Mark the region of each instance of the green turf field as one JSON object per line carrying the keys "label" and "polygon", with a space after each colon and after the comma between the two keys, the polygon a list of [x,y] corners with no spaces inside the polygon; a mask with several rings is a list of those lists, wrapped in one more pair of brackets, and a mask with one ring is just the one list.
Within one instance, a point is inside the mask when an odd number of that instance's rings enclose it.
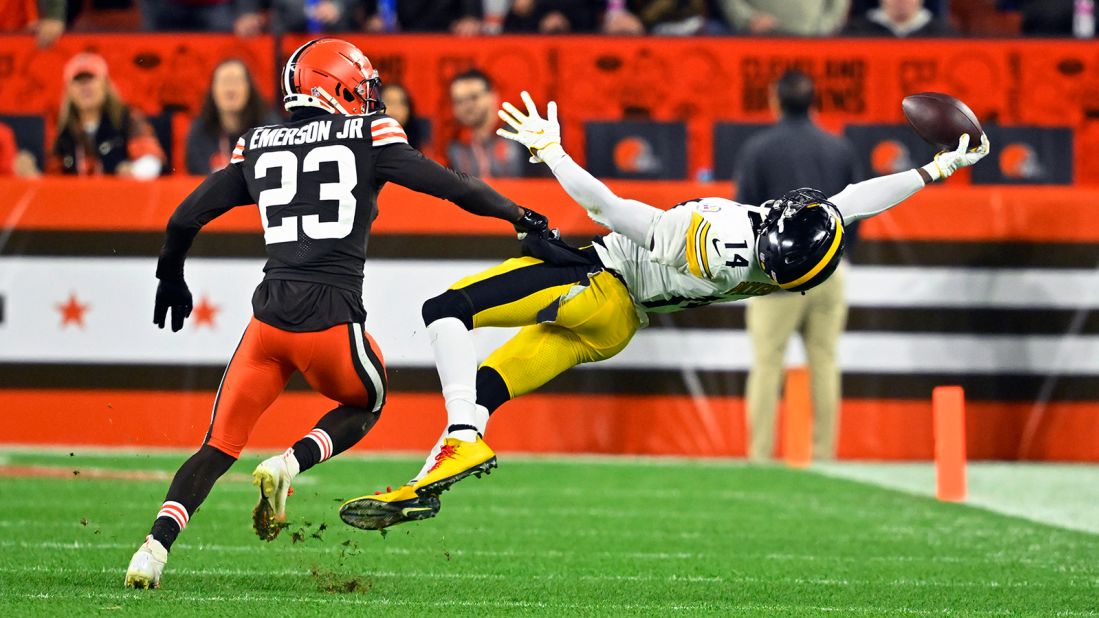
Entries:
{"label": "green turf field", "polygon": [[[336,459],[303,475],[289,504],[291,526],[273,543],[258,542],[249,530],[254,489],[244,480],[259,458],[247,456],[213,492],[174,547],[159,591],[122,590],[121,584],[127,560],[143,538],[166,490],[167,480],[119,480],[101,470],[172,472],[184,455],[107,456],[76,453],[33,454],[16,452],[0,454],[8,478],[0,478],[0,609],[4,616],[100,614],[330,616],[337,612],[360,616],[379,609],[398,615],[565,615],[684,614],[795,616],[903,616],[908,615],[1099,616],[1099,538],[806,472],[718,463],[504,458],[492,477],[466,480],[446,495],[437,519],[393,528],[386,537],[345,527],[335,514],[340,500],[407,478],[419,465],[412,459]],[[64,468],[65,478],[10,477],[30,466]]]}

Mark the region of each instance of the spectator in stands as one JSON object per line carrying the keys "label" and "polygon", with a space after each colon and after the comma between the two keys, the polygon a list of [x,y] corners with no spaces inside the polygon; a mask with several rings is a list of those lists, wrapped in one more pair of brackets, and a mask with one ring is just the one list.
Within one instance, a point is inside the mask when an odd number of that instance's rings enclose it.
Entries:
{"label": "spectator in stands", "polygon": [[481,33],[483,13],[482,0],[365,0],[362,4],[366,16],[365,31],[370,32],[391,32],[395,31],[416,32],[449,32],[462,36],[473,36]]}
{"label": "spectator in stands", "polygon": [[608,0],[603,22],[603,33],[613,35],[645,35],[645,27],[640,18],[629,10],[627,6],[627,0]]}
{"label": "spectator in stands", "polygon": [[775,34],[780,35],[815,36],[830,36],[839,31],[845,23],[851,0],[717,0],[728,21],[738,33],[757,35]]}
{"label": "spectator in stands", "polygon": [[1074,32],[1074,0],[1014,0],[1010,2],[1004,2],[1005,8],[1017,8],[1021,13],[1022,18],[1021,29],[1024,34],[1030,36],[1052,36],[1061,37],[1072,36]]}
{"label": "spectator in stands", "polygon": [[52,46],[65,31],[66,5],[65,0],[22,0],[14,2],[6,2],[0,14],[0,33],[10,33],[31,32],[35,34],[38,48],[46,48]]}
{"label": "spectator in stands", "polygon": [[503,28],[505,32],[554,34],[594,32],[605,3],[598,0],[513,0],[504,19]]}
{"label": "spectator in stands", "polygon": [[205,175],[223,168],[228,164],[236,142],[245,131],[256,126],[274,124],[278,120],[256,87],[252,75],[244,63],[236,59],[222,61],[215,69],[201,110],[192,123],[187,139],[186,158],[186,169],[189,174]]}
{"label": "spectator in stands", "polygon": [[415,110],[412,99],[406,89],[401,85],[393,83],[387,83],[381,88],[380,95],[387,114],[396,120],[404,129],[408,139],[408,143],[414,148],[423,151],[426,146],[420,124],[415,116]]}
{"label": "spectator in stands", "polygon": [[[717,23],[708,19],[706,0],[632,0],[618,1],[612,0],[608,4],[608,9],[604,24],[605,32],[613,34],[641,34],[646,31],[658,35],[686,36],[724,33],[725,29]],[[639,22],[642,31],[635,31]],[[634,17],[638,23],[633,22],[628,16]],[[623,27],[622,31],[616,30],[619,26]]]}
{"label": "spectator in stands", "polygon": [[[753,349],[753,359],[746,390],[750,434],[748,457],[755,462],[771,458],[774,443],[775,411],[782,382],[785,351],[793,331],[798,331],[803,339],[809,365],[814,416],[813,429],[813,454],[816,459],[829,459],[834,456],[836,423],[840,399],[840,371],[836,360],[838,340],[845,325],[847,310],[844,287],[846,266],[842,264],[827,281],[803,294],[780,291],[750,299],[745,317]],[[812,186],[828,195],[835,195],[848,185],[861,179],[853,147],[849,142],[819,129],[810,119],[809,112],[814,100],[813,81],[801,71],[791,70],[782,75],[772,89],[772,106],[778,108],[780,119],[777,124],[755,135],[745,143],[738,160],[736,201],[748,204],[762,204],[793,189]],[[845,230],[847,249],[851,248],[855,231],[849,225]]]}
{"label": "spectator in stands", "polygon": [[499,98],[489,77],[479,69],[471,69],[454,77],[450,85],[450,98],[455,119],[466,135],[447,144],[448,163],[451,168],[477,177],[521,177],[529,155],[526,149],[516,143],[495,135],[499,124],[497,113]]}
{"label": "spectator in stands", "polygon": [[237,12],[237,8],[233,0],[140,0],[139,5],[143,30],[153,31],[227,32],[233,30]]}
{"label": "spectator in stands", "polygon": [[76,55],[67,62],[63,71],[66,90],[62,100],[57,126],[58,134],[52,150],[53,157],[47,168],[52,172],[83,175],[107,174],[144,179],[151,179],[159,175],[165,159],[163,151],[149,124],[139,111],[130,109],[120,98],[108,77],[108,67],[105,59],[96,54],[84,52]]}
{"label": "spectator in stands", "polygon": [[[261,3],[271,8],[270,18],[276,22],[278,31],[317,34],[321,33],[344,32],[351,30],[355,24],[353,13],[358,4],[351,0],[271,0]],[[250,36],[258,33],[264,22],[260,0],[239,0],[238,8],[242,15],[236,21],[236,33],[241,36]]]}
{"label": "spectator in stands", "polygon": [[924,0],[881,0],[880,8],[871,9],[864,15],[851,20],[842,33],[850,36],[906,37],[940,37],[953,36],[957,34],[946,21],[935,17],[924,5]]}
{"label": "spectator in stands", "polygon": [[41,176],[33,155],[28,151],[19,149],[12,129],[6,124],[0,122],[0,176],[13,176],[31,178]]}

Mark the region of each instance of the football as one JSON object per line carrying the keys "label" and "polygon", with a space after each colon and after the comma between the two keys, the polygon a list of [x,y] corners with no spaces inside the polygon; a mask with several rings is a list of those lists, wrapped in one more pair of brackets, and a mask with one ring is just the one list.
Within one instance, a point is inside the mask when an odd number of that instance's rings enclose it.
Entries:
{"label": "football", "polygon": [[980,123],[972,111],[965,103],[954,97],[943,93],[925,92],[905,97],[902,102],[902,109],[906,118],[916,133],[929,143],[951,150],[957,147],[961,134],[970,134],[970,147],[976,147],[980,142],[983,131]]}

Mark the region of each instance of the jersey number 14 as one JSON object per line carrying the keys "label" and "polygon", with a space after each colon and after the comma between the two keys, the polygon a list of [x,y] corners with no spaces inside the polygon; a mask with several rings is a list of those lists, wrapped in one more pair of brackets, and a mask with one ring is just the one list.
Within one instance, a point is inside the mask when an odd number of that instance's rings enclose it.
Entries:
{"label": "jersey number 14", "polygon": [[[338,169],[338,181],[319,184],[319,199],[323,201],[338,201],[338,216],[336,221],[320,221],[319,214],[301,216],[301,232],[311,239],[337,239],[347,237],[353,229],[356,207],[356,201],[352,192],[357,183],[357,174],[353,152],[345,145],[327,145],[310,150],[301,162],[301,173],[318,172],[321,163],[336,162]],[[269,225],[268,208],[290,204],[297,194],[298,174],[298,157],[291,151],[271,151],[262,154],[256,161],[255,172],[257,179],[265,178],[270,169],[278,167],[281,171],[280,186],[260,191],[258,198],[258,206],[263,225],[266,244],[272,244],[297,241],[299,237],[298,216],[284,216],[278,225]]]}

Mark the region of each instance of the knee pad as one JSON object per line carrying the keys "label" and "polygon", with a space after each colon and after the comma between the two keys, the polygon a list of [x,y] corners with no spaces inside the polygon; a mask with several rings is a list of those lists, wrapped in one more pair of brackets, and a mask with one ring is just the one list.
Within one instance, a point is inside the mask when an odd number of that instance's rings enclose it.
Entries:
{"label": "knee pad", "polygon": [[473,327],[473,308],[465,294],[457,290],[448,290],[442,294],[428,300],[423,304],[422,313],[424,324],[428,325],[441,318],[451,317],[459,319],[471,331]]}

